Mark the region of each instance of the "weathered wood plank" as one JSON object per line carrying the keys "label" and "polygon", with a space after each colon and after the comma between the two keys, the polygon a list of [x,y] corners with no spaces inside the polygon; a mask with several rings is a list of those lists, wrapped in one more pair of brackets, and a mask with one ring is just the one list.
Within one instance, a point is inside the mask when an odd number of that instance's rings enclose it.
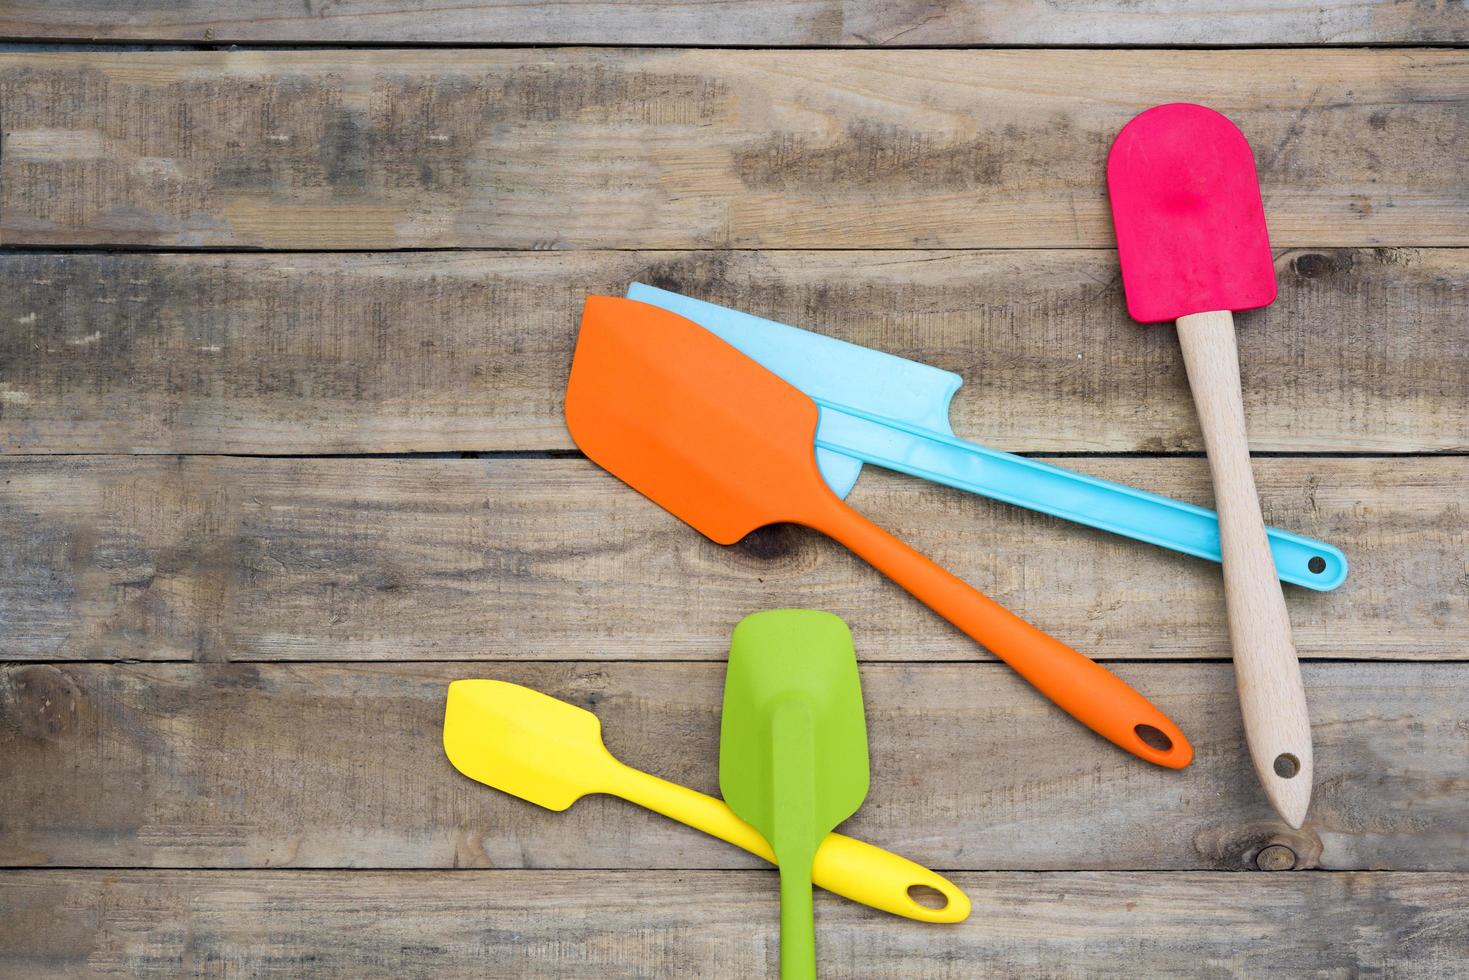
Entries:
{"label": "weathered wood plank", "polygon": [[0,235],[6,243],[325,248],[452,246],[525,247],[868,247],[1107,246],[1113,242],[1102,177],[1107,146],[1128,117],[1162,97],[1209,103],[1236,119],[1255,145],[1276,245],[1469,245],[1468,53],[1438,50],[1086,51],[1079,50],[802,52],[713,50],[501,49],[473,51],[284,51],[7,54],[1,57]]}
{"label": "weathered wood plank", "polygon": [[[778,915],[773,876],[754,872],[656,873],[466,871],[432,874],[377,872],[338,873],[29,871],[0,874],[0,970],[29,977],[301,976],[350,978],[713,977],[775,976],[778,971]],[[1221,874],[1013,874],[958,875],[974,904],[974,914],[960,926],[924,926],[821,894],[817,902],[819,956],[824,976],[877,978],[1259,976],[1445,978],[1469,971],[1469,878],[1463,875],[1301,874],[1270,878]]]}
{"label": "weathered wood plank", "polygon": [[[35,866],[565,868],[741,868],[762,866],[754,857],[617,799],[589,796],[564,813],[547,811],[459,776],[443,756],[440,737],[445,685],[457,677],[489,676],[524,683],[596,711],[610,751],[630,765],[716,794],[723,664],[457,664],[417,665],[31,665],[0,668],[0,864]],[[1250,870],[1265,846],[1286,865],[1340,869],[1469,870],[1469,749],[1469,664],[1307,664],[1318,769],[1310,820],[1295,832],[1273,815],[1258,788],[1242,739],[1231,668],[1223,664],[1123,664],[1117,671],[1169,712],[1197,746],[1196,762],[1182,773],[1148,766],[1087,732],[998,665],[869,665],[862,668],[874,774],[871,795],[846,830],[941,870]]]}
{"label": "weathered wood plank", "polygon": [[[7,452],[196,452],[283,453],[569,449],[561,400],[583,298],[590,293],[620,294],[631,280],[647,281],[942,366],[970,378],[953,403],[955,430],[982,443],[1016,451],[1169,451],[1202,449],[1174,331],[1136,326],[1126,315],[1113,252],[1036,250],[1020,252],[518,252],[272,255],[39,253],[0,255],[0,387],[0,450]],[[1423,451],[1469,448],[1469,254],[1461,250],[1283,250],[1277,263],[1282,295],[1270,309],[1240,317],[1251,439],[1256,451]]]}
{"label": "weathered wood plank", "polygon": [[431,0],[354,0],[349,4],[303,4],[298,0],[254,0],[226,5],[200,0],[131,0],[124,17],[110,0],[9,0],[0,11],[0,36],[23,39],[208,42],[384,42],[400,44],[518,43],[523,44],[948,46],[1002,44],[1051,45],[1315,45],[1393,43],[1447,44],[1469,42],[1469,12],[1455,1],[1427,4],[1405,0],[1325,0],[1305,7],[1291,0],[1237,0],[1200,6],[1180,0],[1154,0],[1143,7],[1123,0],[1061,5],[1033,0],[955,0],[944,3],[886,3],[875,0],[748,0],[734,17],[726,5],[690,0],[659,0],[634,4],[613,0],[470,0],[446,7]]}
{"label": "weathered wood plank", "polygon": [[[724,659],[732,624],[751,610],[797,604],[833,610],[854,625],[867,661],[984,660],[989,654],[839,546],[803,528],[766,528],[735,547],[716,546],[584,459],[364,460],[33,456],[0,463],[1,611],[4,659],[283,660]],[[1229,657],[1219,569],[1211,564],[875,469],[851,495],[854,506],[1014,610],[1093,656],[1113,659]],[[1267,521],[1341,545],[1354,564],[1349,582],[1331,594],[1287,589],[1298,650],[1304,658],[1460,659],[1469,641],[1469,592],[1465,588],[1469,533],[1463,515],[1469,457],[1379,459],[1260,459],[1257,464]],[[1204,459],[1069,459],[1068,466],[1187,499],[1209,500]]]}
{"label": "weathered wood plank", "polygon": [[1291,0],[1230,0],[1200,4],[1179,0],[1153,0],[1141,5],[1120,0],[1062,5],[1035,0],[953,0],[941,3],[885,3],[880,0],[848,0],[842,4],[844,37],[834,43],[872,45],[1053,44],[1079,45],[1278,44],[1323,45],[1357,43],[1455,43],[1469,40],[1469,11],[1452,3],[1410,4],[1401,0],[1330,0],[1305,7]]}

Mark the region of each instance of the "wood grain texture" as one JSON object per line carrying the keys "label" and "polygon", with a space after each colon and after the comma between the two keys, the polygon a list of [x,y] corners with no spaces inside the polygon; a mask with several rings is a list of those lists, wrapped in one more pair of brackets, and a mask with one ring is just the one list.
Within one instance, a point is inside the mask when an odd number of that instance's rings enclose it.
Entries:
{"label": "wood grain texture", "polygon": [[604,50],[125,52],[12,53],[1,56],[0,235],[7,244],[267,247],[301,249],[409,247],[1107,247],[1113,242],[1102,177],[1105,152],[1121,125],[1165,91],[1170,99],[1208,103],[1239,123],[1255,146],[1273,241],[1280,246],[1469,244],[1468,55],[1455,51],[850,51]]}
{"label": "wood grain texture", "polygon": [[[610,752],[630,765],[715,796],[724,667],[721,663],[295,665],[22,665],[0,668],[0,864],[32,866],[716,869],[767,867],[743,851],[614,798],[593,795],[556,814],[474,782],[452,769],[440,745],[445,689],[453,678],[481,676],[526,684],[596,712]],[[1469,664],[1306,664],[1318,749],[1316,798],[1306,827],[1294,832],[1273,813],[1257,785],[1244,743],[1231,672],[1226,664],[1119,664],[1117,672],[1167,711],[1189,735],[1198,753],[1192,767],[1176,772],[1142,763],[1076,724],[999,665],[866,665],[862,669],[874,777],[869,798],[843,831],[938,870],[1247,870],[1260,865],[1330,869],[1469,870],[1469,770],[1464,731],[1469,722]]]}
{"label": "wood grain texture", "polygon": [[1233,0],[1202,5],[1176,0],[1045,3],[1040,0],[901,0],[748,0],[734,13],[727,4],[682,0],[630,3],[613,0],[464,0],[447,6],[435,0],[257,0],[222,4],[201,0],[131,0],[124,15],[109,0],[9,0],[0,11],[0,36],[39,39],[211,42],[383,42],[399,44],[515,43],[520,44],[793,45],[1104,45],[1460,43],[1469,41],[1469,13],[1456,1],[1424,3],[1407,0],[1323,0],[1308,6],[1289,0]]}
{"label": "wood grain texture", "polygon": [[[778,944],[774,876],[754,872],[628,873],[465,871],[450,873],[218,873],[55,871],[0,875],[0,971],[37,978],[313,975],[328,978],[481,978],[774,977]],[[1463,875],[1305,874],[1268,878],[1219,874],[968,874],[959,878],[975,902],[974,915],[961,925],[919,927],[822,894],[817,900],[818,944],[824,976],[890,978],[1207,976],[1216,977],[1336,977],[1381,975],[1412,980],[1458,976],[1469,970],[1469,878]]]}
{"label": "wood grain texture", "polygon": [[[94,452],[321,453],[569,449],[561,404],[582,302],[588,293],[620,294],[637,279],[954,370],[968,379],[953,402],[954,429],[967,438],[1010,451],[1199,451],[1202,447],[1175,332],[1167,327],[1140,327],[1126,315],[1114,252],[1037,250],[961,252],[946,251],[429,253],[278,255],[28,253],[0,255],[0,363],[0,450],[11,453]],[[1437,249],[1283,250],[1276,261],[1281,298],[1268,309],[1241,316],[1239,333],[1251,438],[1255,451],[1425,451],[1469,449],[1469,251]]]}
{"label": "wood grain texture", "polygon": [[[1336,594],[1286,593],[1304,670],[1317,750],[1315,806],[1299,831],[1273,814],[1252,773],[1233,687],[1218,567],[871,469],[852,503],[985,590],[1114,669],[1184,726],[1199,755],[1183,773],[1143,765],[1077,726],[980,649],[838,547],[798,528],[773,527],[722,550],[567,450],[560,405],[581,299],[640,279],[960,371],[956,431],[1011,451],[1180,453],[1201,448],[1174,332],[1136,327],[1124,315],[1101,172],[1109,139],[1134,112],[1163,97],[1208,102],[1242,124],[1258,157],[1283,290],[1277,305],[1240,321],[1248,417],[1256,451],[1409,453],[1469,451],[1469,52],[1450,50],[618,50],[545,49],[0,52],[0,662],[0,881],[0,976],[762,976],[778,964],[775,876],[740,851],[605,796],[552,814],[458,776],[439,747],[445,685],[460,676],[524,682],[595,711],[624,761],[707,792],[717,791],[718,718],[729,629],[748,611],[791,603],[831,609],[852,622],[862,660],[875,776],[871,798],[845,830],[949,873],[970,893],[976,914],[959,929],[926,927],[818,896],[822,965],[829,976],[1457,976],[1469,973],[1469,527],[1464,520],[1469,456],[1258,459],[1265,519],[1342,545],[1353,574]],[[486,0],[11,1],[0,4],[0,36],[222,43],[912,45],[1466,44],[1469,10],[1460,2],[809,0],[722,3]],[[1204,459],[1072,458],[1072,467],[1208,504]],[[510,450],[490,459],[276,457]],[[152,253],[17,253],[10,246],[147,248]]]}
{"label": "wood grain texture", "polygon": [[[986,652],[838,545],[803,528],[772,526],[729,548],[715,545],[584,459],[376,460],[102,457],[11,458],[0,465],[0,616],[5,660],[394,660],[725,659],[730,628],[752,610],[793,605],[828,609],[849,620],[866,661],[986,660]],[[849,498],[856,508],[1015,612],[1090,656],[1112,659],[1227,658],[1229,654],[1219,566],[875,469]],[[1257,470],[1267,521],[1338,544],[1354,563],[1348,582],[1331,594],[1291,588],[1288,599],[1302,658],[1461,659],[1469,637],[1464,496],[1469,457],[1396,459],[1260,459]],[[1068,465],[1185,499],[1209,499],[1203,459],[1077,459]]]}

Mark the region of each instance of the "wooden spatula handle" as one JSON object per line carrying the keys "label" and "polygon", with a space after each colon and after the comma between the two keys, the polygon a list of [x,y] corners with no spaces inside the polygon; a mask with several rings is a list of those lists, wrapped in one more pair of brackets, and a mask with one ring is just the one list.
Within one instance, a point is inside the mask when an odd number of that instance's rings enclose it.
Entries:
{"label": "wooden spatula handle", "polygon": [[1025,621],[831,496],[831,506],[809,523],[841,542],[966,634],[990,650],[1066,712],[1108,740],[1146,760],[1170,768],[1184,768],[1192,759],[1193,749],[1179,728],[1145,697],[1102,666],[1047,633]]}
{"label": "wooden spatula handle", "polygon": [[1309,805],[1312,781],[1312,746],[1307,706],[1286,606],[1270,552],[1251,466],[1243,409],[1236,340],[1231,312],[1221,311],[1188,315],[1177,320],[1177,328],[1207,451],[1219,517],[1227,613],[1245,733],[1256,772],[1274,809],[1293,827],[1301,827]]}

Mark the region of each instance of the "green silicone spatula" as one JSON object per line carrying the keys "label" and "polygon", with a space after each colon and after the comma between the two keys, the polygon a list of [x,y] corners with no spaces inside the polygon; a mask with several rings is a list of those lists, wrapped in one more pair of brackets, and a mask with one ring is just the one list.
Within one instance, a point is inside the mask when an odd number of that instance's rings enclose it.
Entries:
{"label": "green silicone spatula", "polygon": [[720,741],[720,787],[728,806],[766,838],[779,864],[781,907],[781,975],[784,980],[805,980],[816,977],[811,868],[818,845],[830,832],[858,809],[868,793],[870,772],[863,701],[850,631],[841,619],[829,613],[807,610],[774,610],[747,616],[734,630],[726,679]]}

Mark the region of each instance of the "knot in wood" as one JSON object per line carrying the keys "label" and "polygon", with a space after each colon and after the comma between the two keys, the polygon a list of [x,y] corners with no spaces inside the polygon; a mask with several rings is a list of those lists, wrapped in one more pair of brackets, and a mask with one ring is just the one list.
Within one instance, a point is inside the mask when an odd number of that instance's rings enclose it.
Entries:
{"label": "knot in wood", "polygon": [[1255,860],[1256,867],[1263,871],[1286,871],[1291,870],[1296,866],[1297,856],[1291,848],[1283,844],[1275,843],[1262,848],[1257,854]]}

